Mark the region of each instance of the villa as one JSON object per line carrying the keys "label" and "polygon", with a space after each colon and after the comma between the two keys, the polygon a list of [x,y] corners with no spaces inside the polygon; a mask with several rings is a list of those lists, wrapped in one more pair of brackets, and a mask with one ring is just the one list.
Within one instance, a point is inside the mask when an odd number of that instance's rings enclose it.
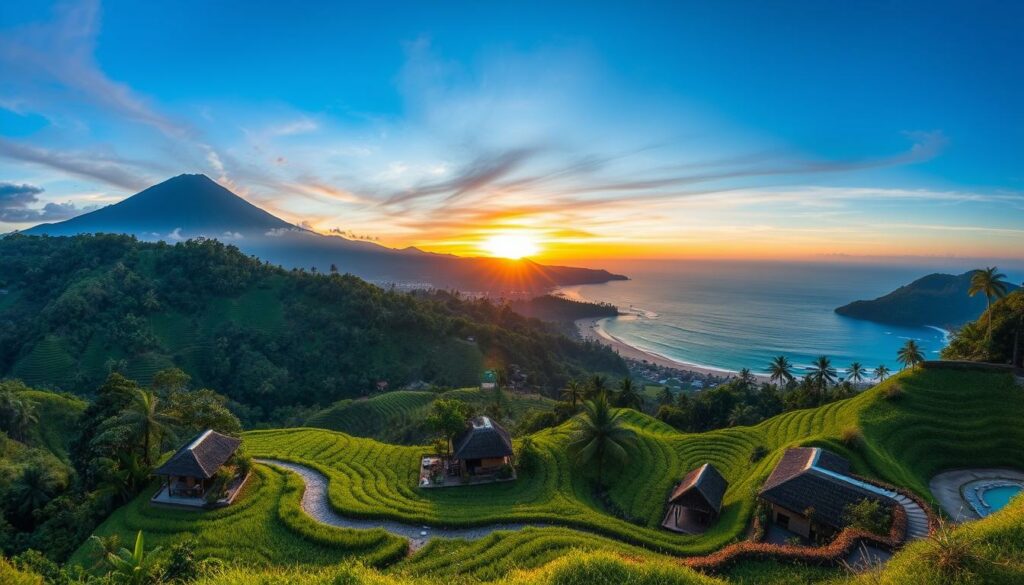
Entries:
{"label": "villa", "polygon": [[688,534],[702,534],[720,514],[723,497],[728,485],[726,481],[716,468],[709,463],[705,464],[689,472],[673,490],[668,500],[668,511],[662,524],[665,529]]}
{"label": "villa", "polygon": [[224,435],[211,430],[205,430],[181,448],[153,473],[162,478],[162,487],[151,499],[151,503],[177,506],[198,507],[205,507],[209,505],[226,505],[232,503],[235,497],[248,478],[236,476],[226,483],[222,494],[213,501],[209,501],[210,490],[216,488],[216,478],[221,469],[226,468],[242,443],[241,439]]}
{"label": "villa", "polygon": [[770,519],[776,526],[812,541],[833,536],[848,525],[845,518],[847,507],[865,500],[877,501],[888,507],[894,503],[878,488],[850,476],[850,465],[847,460],[829,451],[816,448],[796,448],[787,450],[761,489],[758,497],[770,506]]}

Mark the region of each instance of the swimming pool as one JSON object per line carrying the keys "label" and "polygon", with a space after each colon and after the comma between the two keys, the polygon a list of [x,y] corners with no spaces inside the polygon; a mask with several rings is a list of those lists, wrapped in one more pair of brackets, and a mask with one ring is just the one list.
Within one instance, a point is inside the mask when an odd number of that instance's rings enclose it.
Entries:
{"label": "swimming pool", "polygon": [[1013,497],[1024,491],[1024,484],[1016,480],[1000,479],[983,479],[965,484],[962,488],[962,493],[965,499],[980,517],[985,517],[1005,507]]}

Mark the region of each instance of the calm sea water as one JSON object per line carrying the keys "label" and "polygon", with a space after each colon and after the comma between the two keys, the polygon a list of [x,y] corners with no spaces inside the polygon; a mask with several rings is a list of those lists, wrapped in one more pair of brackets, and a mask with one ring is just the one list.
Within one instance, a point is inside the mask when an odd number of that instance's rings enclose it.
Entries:
{"label": "calm sea water", "polygon": [[963,273],[971,266],[885,266],[852,264],[719,262],[700,261],[637,261],[626,263],[603,263],[605,267],[628,275],[632,280],[562,288],[564,294],[590,300],[610,302],[631,314],[606,321],[605,330],[625,343],[680,362],[731,371],[746,367],[756,372],[765,372],[772,357],[783,353],[799,368],[807,367],[818,355],[828,355],[839,370],[858,360],[870,370],[882,363],[897,371],[896,351],[908,338],[917,340],[929,358],[935,358],[947,342],[946,333],[937,327],[907,328],[845,318],[834,313],[834,308],[855,300],[876,298],[931,272]]}

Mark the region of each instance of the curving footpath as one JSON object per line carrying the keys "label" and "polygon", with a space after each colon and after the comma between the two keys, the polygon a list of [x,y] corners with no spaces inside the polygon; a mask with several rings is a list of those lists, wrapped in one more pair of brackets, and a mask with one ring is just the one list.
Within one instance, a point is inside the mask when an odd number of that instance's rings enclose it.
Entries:
{"label": "curving footpath", "polygon": [[301,507],[312,518],[322,523],[333,526],[358,529],[369,529],[382,528],[392,534],[409,540],[411,553],[423,547],[432,537],[457,538],[472,540],[483,538],[497,531],[517,530],[528,527],[551,527],[555,525],[536,523],[503,523],[471,528],[440,528],[423,525],[419,526],[388,520],[367,520],[350,518],[338,514],[330,504],[328,493],[328,478],[321,473],[309,467],[281,460],[262,459],[256,458],[255,462],[284,469],[297,474],[304,480],[306,487],[301,500]]}
{"label": "curving footpath", "polygon": [[[409,540],[411,553],[421,549],[432,537],[468,539],[473,540],[485,537],[495,532],[517,530],[529,527],[555,527],[555,524],[533,523],[500,523],[468,528],[440,528],[423,525],[419,526],[388,520],[368,520],[346,517],[337,513],[330,503],[328,493],[328,477],[309,467],[281,460],[256,458],[257,463],[273,466],[298,474],[304,480],[306,487],[301,500],[301,507],[312,518],[322,523],[333,526],[358,529],[382,528],[392,534]],[[928,533],[928,517],[924,510],[909,498],[893,491],[878,489],[906,510],[908,522],[906,540],[924,538]],[[885,562],[890,555],[880,550],[868,551],[870,562]],[[861,552],[855,551],[850,557],[850,561],[863,561]]]}

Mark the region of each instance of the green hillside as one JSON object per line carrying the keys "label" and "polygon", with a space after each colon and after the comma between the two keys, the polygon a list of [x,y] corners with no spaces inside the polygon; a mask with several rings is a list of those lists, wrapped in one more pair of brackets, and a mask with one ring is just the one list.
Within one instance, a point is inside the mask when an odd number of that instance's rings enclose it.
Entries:
{"label": "green hillside", "polygon": [[[458,575],[492,580],[518,569],[537,568],[574,549],[612,551],[634,559],[709,553],[742,536],[753,509],[753,495],[788,446],[822,444],[851,458],[856,472],[907,486],[930,500],[926,484],[937,469],[985,465],[1024,468],[1024,403],[1011,375],[930,369],[904,373],[854,398],[811,409],[783,414],[753,427],[741,427],[686,435],[642,414],[630,412],[627,420],[640,439],[630,453],[630,462],[611,480],[611,498],[628,520],[605,509],[565,453],[568,425],[536,433],[532,440],[538,451],[537,463],[515,482],[446,490],[425,491],[414,488],[418,457],[429,448],[396,446],[314,428],[246,432],[246,448],[256,456],[292,460],[320,470],[330,478],[331,505],[346,515],[442,526],[479,526],[499,522],[541,522],[552,527],[496,533],[477,541],[435,541],[409,559],[393,565],[389,570],[436,578]],[[669,490],[687,470],[710,460],[730,482],[721,517],[706,535],[679,536],[657,528]],[[167,539],[196,531],[215,547],[220,529],[186,517],[168,530],[146,521],[145,495],[99,528],[102,535],[151,528]],[[315,564],[282,550],[259,559],[267,565]],[[762,460],[751,462],[757,446],[769,450]],[[272,528],[252,523],[248,529],[256,534]],[[76,558],[88,556],[88,545]]]}
{"label": "green hillside", "polygon": [[71,444],[77,437],[77,425],[80,417],[87,405],[84,401],[71,397],[38,390],[26,390],[19,392],[22,396],[26,397],[34,404],[38,418],[38,422],[31,433],[30,443],[44,447],[49,451],[63,459],[67,459]]}
{"label": "green hillside", "polygon": [[16,234],[0,238],[0,279],[6,290],[0,309],[0,377],[17,377],[36,387],[88,394],[113,370],[147,385],[155,372],[175,365],[185,370],[197,385],[214,388],[246,407],[248,419],[254,422],[274,420],[278,409],[324,406],[368,393],[382,380],[397,388],[419,380],[453,388],[476,384],[483,369],[518,364],[536,386],[553,389],[571,378],[597,372],[624,376],[626,366],[614,352],[597,344],[575,342],[543,324],[485,300],[468,300],[447,292],[403,293],[379,288],[352,276],[316,274],[270,266],[216,241],[190,241],[172,245],[143,243],[126,236],[33,237]]}
{"label": "green hillside", "polygon": [[[425,420],[431,404],[438,399],[459,399],[481,412],[495,404],[494,391],[483,391],[477,388],[467,388],[438,393],[429,391],[393,391],[360,400],[344,400],[316,413],[305,422],[307,426],[337,431],[357,437],[371,438],[386,442],[422,444],[426,442],[431,431],[426,427]],[[525,395],[502,391],[501,408],[504,422],[513,425],[529,413],[552,410],[558,402],[535,394]]]}

